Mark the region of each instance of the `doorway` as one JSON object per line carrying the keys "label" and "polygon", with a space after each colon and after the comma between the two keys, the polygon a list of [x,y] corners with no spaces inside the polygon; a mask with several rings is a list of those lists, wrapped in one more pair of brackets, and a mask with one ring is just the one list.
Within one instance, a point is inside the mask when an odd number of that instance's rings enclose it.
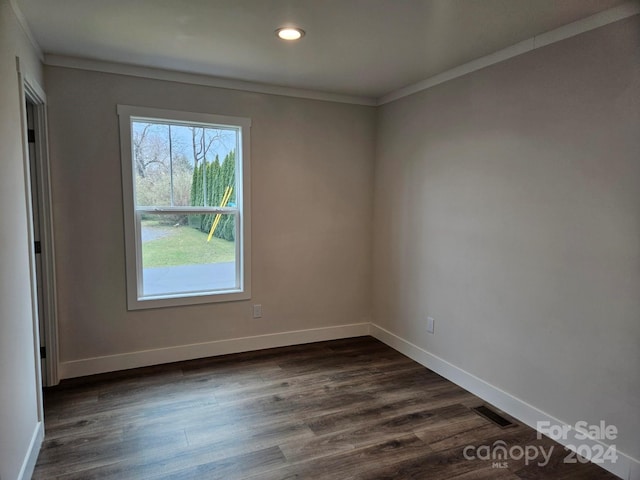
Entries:
{"label": "doorway", "polygon": [[46,124],[46,102],[44,93],[38,86],[27,78],[21,78],[23,89],[23,125],[25,129],[24,153],[25,157],[25,181],[27,189],[27,202],[30,227],[32,291],[32,305],[34,312],[34,329],[39,333],[34,340],[36,352],[40,359],[40,376],[43,386],[52,386],[58,383],[58,365],[56,301],[53,231]]}
{"label": "doorway", "polygon": [[41,375],[44,383],[47,376],[47,361],[46,352],[47,336],[45,327],[46,315],[44,304],[44,284],[43,280],[41,226],[40,209],[40,203],[38,169],[34,115],[35,105],[27,98],[25,103],[28,138],[28,149],[31,195],[31,217],[33,232],[33,247],[35,274],[36,298],[38,325]]}

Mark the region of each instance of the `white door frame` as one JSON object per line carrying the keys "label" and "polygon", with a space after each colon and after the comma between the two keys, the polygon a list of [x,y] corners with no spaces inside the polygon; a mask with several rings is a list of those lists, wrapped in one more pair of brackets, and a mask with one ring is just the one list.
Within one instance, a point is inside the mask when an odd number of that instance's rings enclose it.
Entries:
{"label": "white door frame", "polygon": [[46,342],[46,367],[42,381],[43,386],[52,386],[59,383],[58,370],[59,360],[57,318],[57,296],[56,291],[52,201],[51,195],[46,108],[46,94],[37,82],[21,71],[19,58],[17,60],[17,66],[20,89],[20,97],[23,143],[23,155],[27,209],[29,217],[28,224],[29,255],[31,274],[31,300],[34,313],[34,342],[38,378],[40,378],[40,346],[38,312],[38,286],[36,274],[36,261],[34,249],[34,236],[32,218],[31,169],[29,159],[28,128],[27,123],[26,100],[33,105],[35,136],[36,164],[38,180],[39,215],[41,244],[42,280],[44,327],[44,334]]}

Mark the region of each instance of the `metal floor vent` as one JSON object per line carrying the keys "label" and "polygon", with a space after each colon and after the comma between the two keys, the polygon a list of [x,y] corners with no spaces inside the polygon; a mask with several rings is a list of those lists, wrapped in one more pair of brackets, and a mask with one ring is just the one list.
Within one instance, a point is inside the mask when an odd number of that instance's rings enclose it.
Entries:
{"label": "metal floor vent", "polygon": [[502,428],[506,428],[511,426],[515,426],[515,424],[506,418],[502,416],[498,413],[486,406],[483,405],[478,407],[474,407],[473,410],[480,415],[486,418]]}

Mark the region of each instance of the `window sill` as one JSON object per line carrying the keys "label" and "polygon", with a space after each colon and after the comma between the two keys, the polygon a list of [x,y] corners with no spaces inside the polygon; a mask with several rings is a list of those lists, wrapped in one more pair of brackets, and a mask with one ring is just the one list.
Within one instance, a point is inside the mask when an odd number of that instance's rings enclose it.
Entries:
{"label": "window sill", "polygon": [[218,293],[209,293],[203,292],[189,294],[169,295],[163,295],[143,297],[128,302],[128,310],[138,310],[160,308],[204,304],[229,302],[247,300],[251,298],[250,291],[246,290],[231,290]]}

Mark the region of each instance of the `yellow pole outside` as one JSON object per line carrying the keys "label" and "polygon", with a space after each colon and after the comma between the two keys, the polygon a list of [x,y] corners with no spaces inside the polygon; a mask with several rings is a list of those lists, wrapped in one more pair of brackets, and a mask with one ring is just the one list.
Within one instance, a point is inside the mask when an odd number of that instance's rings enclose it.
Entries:
{"label": "yellow pole outside", "polygon": [[[220,207],[225,207],[231,196],[233,189],[232,187],[226,187],[221,203]],[[211,239],[219,222],[221,218],[221,214],[216,214],[216,216],[213,223],[206,242],[210,242]]]}
{"label": "yellow pole outside", "polygon": [[[207,241],[208,242],[210,241],[221,218],[221,214],[217,214],[215,218],[208,236]],[[230,197],[231,191],[230,193],[231,187],[226,187],[223,196],[220,206],[224,207],[228,201]]]}

